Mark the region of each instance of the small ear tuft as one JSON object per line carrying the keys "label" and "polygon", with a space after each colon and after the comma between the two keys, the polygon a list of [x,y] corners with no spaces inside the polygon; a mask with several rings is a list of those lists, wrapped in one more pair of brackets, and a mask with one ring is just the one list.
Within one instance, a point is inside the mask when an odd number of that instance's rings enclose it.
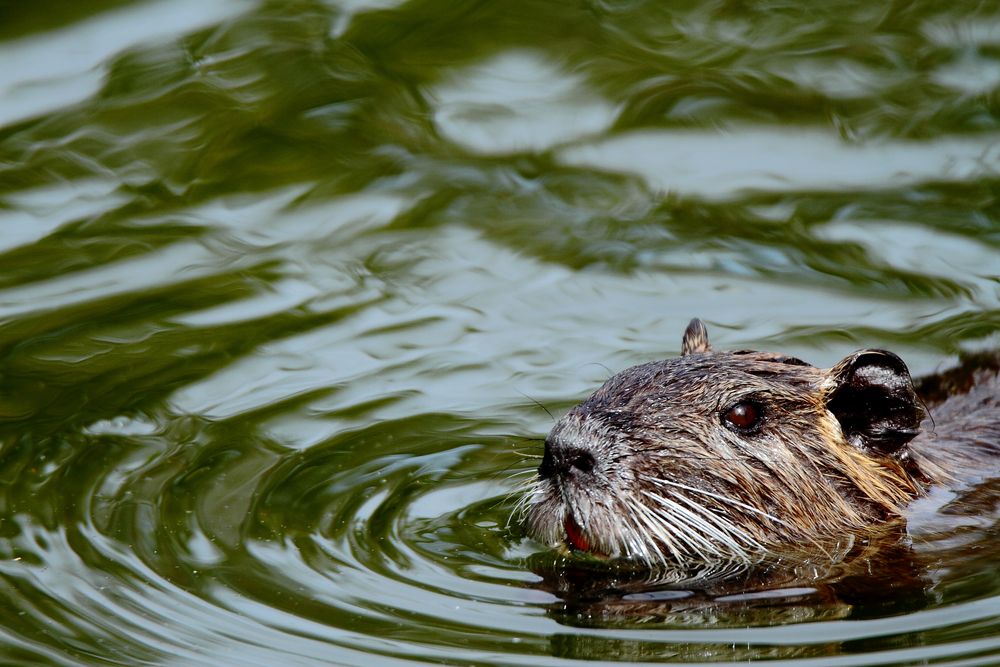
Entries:
{"label": "small ear tuft", "polygon": [[830,377],[834,385],[826,398],[826,407],[839,420],[843,434],[853,446],[885,454],[896,454],[918,433],[923,413],[915,393],[909,372],[904,362],[896,355],[887,351],[870,349],[856,352],[843,360],[831,369]]}
{"label": "small ear tuft", "polygon": [[710,352],[711,348],[708,338],[708,332],[703,322],[699,318],[694,318],[689,323],[684,333],[682,340],[682,356],[686,356],[692,354]]}

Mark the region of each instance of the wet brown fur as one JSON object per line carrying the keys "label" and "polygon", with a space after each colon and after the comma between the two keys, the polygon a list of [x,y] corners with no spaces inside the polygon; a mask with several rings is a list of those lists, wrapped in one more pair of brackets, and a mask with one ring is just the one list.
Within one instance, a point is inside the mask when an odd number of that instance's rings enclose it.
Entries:
{"label": "wet brown fur", "polygon": [[[815,546],[822,551],[845,536],[900,515],[903,507],[934,483],[960,480],[984,457],[995,456],[1000,446],[996,370],[986,372],[957,408],[941,404],[933,431],[924,421],[920,434],[906,427],[908,419],[915,427],[923,414],[904,364],[893,354],[875,350],[861,351],[825,371],[773,352],[712,352],[704,326],[696,319],[684,335],[681,358],[635,366],[616,375],[559,421],[548,437],[542,467],[525,509],[527,531],[539,540],[556,546],[567,544],[567,524],[575,524],[592,552],[655,565],[754,558],[777,549]],[[727,407],[744,400],[758,401],[765,414],[759,431],[750,436],[728,429],[720,418]],[[850,409],[866,410],[880,399],[881,382],[887,382],[885,419],[856,431]],[[846,393],[860,397],[842,415],[834,397],[849,383]]]}

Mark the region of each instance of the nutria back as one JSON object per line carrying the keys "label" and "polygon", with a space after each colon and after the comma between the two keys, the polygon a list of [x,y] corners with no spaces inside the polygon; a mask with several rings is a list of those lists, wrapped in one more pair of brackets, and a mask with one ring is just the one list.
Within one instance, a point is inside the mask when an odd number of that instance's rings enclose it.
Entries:
{"label": "nutria back", "polygon": [[928,417],[922,422],[920,432],[910,444],[911,451],[920,468],[941,482],[954,487],[1000,475],[1000,351],[968,355],[959,366],[942,373],[923,378],[915,384],[917,392],[929,410]]}

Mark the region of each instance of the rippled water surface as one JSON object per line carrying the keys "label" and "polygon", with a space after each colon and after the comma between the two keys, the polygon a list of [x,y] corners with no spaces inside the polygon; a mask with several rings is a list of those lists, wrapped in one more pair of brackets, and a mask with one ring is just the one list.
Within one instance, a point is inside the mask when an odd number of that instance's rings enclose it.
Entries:
{"label": "rippled water surface", "polygon": [[717,347],[778,349],[827,366],[860,346],[892,347],[920,374],[949,366],[960,351],[1000,345],[1000,10],[990,2],[554,2],[146,0],[0,2],[0,663],[14,665],[360,665],[410,663],[558,665],[589,661],[725,663],[772,659],[811,665],[1000,664],[1000,488],[986,481],[965,509],[941,513],[947,493],[923,500],[913,512],[928,516],[903,552],[872,559],[867,572],[750,594],[679,590],[592,590],[586,573],[560,573],[510,519],[516,486],[532,471],[551,421],[619,367],[678,353],[682,328],[693,315],[707,320]]}

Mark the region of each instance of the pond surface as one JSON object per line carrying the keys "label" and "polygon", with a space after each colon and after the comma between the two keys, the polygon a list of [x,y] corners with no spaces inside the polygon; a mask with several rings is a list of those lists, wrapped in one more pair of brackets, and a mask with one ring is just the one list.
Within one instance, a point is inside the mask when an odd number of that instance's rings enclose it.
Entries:
{"label": "pond surface", "polygon": [[948,496],[932,496],[899,566],[837,586],[818,578],[814,585],[706,600],[688,591],[633,592],[608,605],[546,585],[534,564],[547,556],[510,520],[518,486],[533,471],[551,421],[622,366],[677,354],[684,325],[695,315],[707,321],[716,347],[777,349],[825,367],[859,347],[891,347],[920,375],[950,366],[961,351],[1000,346],[1000,10],[984,2],[456,2],[448,1],[39,0],[0,6],[0,663],[11,665],[365,665],[379,664],[564,665],[593,661],[723,663],[763,660],[819,666],[1000,663],[1000,488],[985,483],[968,512],[938,513]]}

